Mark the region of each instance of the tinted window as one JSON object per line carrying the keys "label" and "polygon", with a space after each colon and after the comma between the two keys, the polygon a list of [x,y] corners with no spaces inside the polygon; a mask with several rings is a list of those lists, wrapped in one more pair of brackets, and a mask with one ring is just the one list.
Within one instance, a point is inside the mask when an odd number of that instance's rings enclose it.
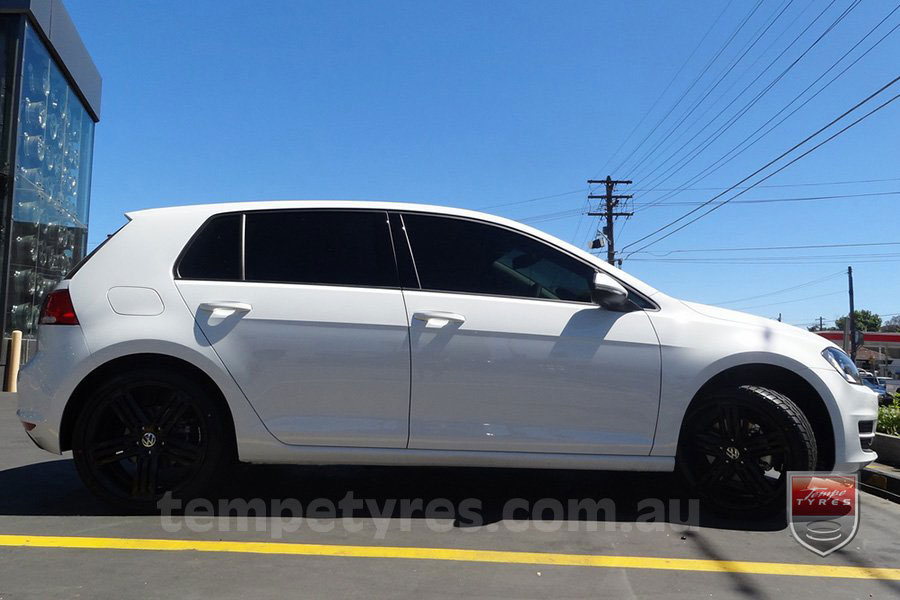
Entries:
{"label": "tinted window", "polygon": [[425,289],[586,302],[590,302],[590,286],[595,270],[539,241],[503,228],[465,220],[423,215],[403,214],[421,286]]}
{"label": "tinted window", "polygon": [[397,287],[398,283],[386,212],[336,211],[285,211],[248,213],[246,217],[245,244],[245,279],[253,281]]}
{"label": "tinted window", "polygon": [[215,217],[208,221],[192,241],[185,252],[178,267],[178,273],[180,277],[188,279],[221,280],[240,280],[240,236],[241,214],[229,214]]}

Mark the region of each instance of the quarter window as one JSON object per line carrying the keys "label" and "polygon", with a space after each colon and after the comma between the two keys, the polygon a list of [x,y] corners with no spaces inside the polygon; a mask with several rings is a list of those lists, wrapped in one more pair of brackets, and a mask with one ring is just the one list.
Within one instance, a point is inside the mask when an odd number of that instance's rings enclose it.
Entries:
{"label": "quarter window", "polygon": [[404,214],[403,218],[410,241],[417,270],[423,289],[584,302],[591,302],[590,287],[595,269],[537,240],[504,228],[461,219],[415,214]]}
{"label": "quarter window", "polygon": [[399,287],[386,213],[361,211],[273,211],[269,212],[247,213],[245,229],[245,279],[249,281],[390,287]]}
{"label": "quarter window", "polygon": [[240,236],[241,214],[229,214],[215,217],[206,222],[187,248],[178,267],[178,276],[185,279],[216,280],[240,280]]}

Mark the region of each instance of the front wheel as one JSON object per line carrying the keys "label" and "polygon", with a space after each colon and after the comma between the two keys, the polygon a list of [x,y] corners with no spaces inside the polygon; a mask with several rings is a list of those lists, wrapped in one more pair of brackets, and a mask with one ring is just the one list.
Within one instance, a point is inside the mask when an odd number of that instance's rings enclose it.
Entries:
{"label": "front wheel", "polygon": [[154,509],[158,500],[168,491],[178,498],[190,498],[206,492],[230,457],[230,434],[220,410],[205,388],[187,376],[166,369],[146,368],[119,375],[105,382],[88,399],[76,421],[73,436],[73,454],[77,470],[85,485],[100,498],[120,507],[145,511]]}
{"label": "front wheel", "polygon": [[817,461],[816,441],[812,428],[802,411],[786,396],[763,387],[744,385],[714,391],[692,404],[682,426],[677,460],[679,470],[694,493],[707,505],[716,510],[733,514],[753,512],[763,514],[776,511],[786,506],[786,483],[788,471],[813,471]]}

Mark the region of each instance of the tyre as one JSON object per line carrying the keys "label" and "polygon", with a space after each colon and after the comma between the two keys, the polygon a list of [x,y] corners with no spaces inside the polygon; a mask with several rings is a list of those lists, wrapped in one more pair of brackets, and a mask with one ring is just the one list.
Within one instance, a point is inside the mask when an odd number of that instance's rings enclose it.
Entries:
{"label": "tyre", "polygon": [[678,468],[689,488],[705,506],[724,514],[751,513],[762,515],[778,512],[786,507],[786,483],[788,471],[810,471],[815,469],[817,458],[816,440],[811,426],[802,411],[786,396],[766,388],[749,385],[714,390],[691,405],[682,426],[677,459]]}
{"label": "tyre", "polygon": [[76,419],[72,442],[75,465],[86,487],[98,497],[118,507],[142,511],[154,511],[157,501],[167,492],[172,492],[174,497],[184,499],[200,496],[209,491],[233,456],[233,433],[228,420],[205,388],[184,374],[161,368],[143,368],[113,377],[93,391]]}

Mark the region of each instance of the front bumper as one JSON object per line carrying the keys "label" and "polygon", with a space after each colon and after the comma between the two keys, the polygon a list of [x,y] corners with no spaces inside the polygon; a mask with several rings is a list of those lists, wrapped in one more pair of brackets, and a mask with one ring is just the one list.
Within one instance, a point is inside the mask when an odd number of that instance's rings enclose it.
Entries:
{"label": "front bumper", "polygon": [[825,385],[832,396],[833,404],[829,403],[828,409],[832,417],[835,439],[835,463],[832,471],[843,473],[851,473],[859,470],[877,459],[877,453],[867,448],[874,437],[874,426],[878,416],[878,394],[863,385],[850,384],[838,373],[833,369],[825,368],[815,368],[815,373]]}

